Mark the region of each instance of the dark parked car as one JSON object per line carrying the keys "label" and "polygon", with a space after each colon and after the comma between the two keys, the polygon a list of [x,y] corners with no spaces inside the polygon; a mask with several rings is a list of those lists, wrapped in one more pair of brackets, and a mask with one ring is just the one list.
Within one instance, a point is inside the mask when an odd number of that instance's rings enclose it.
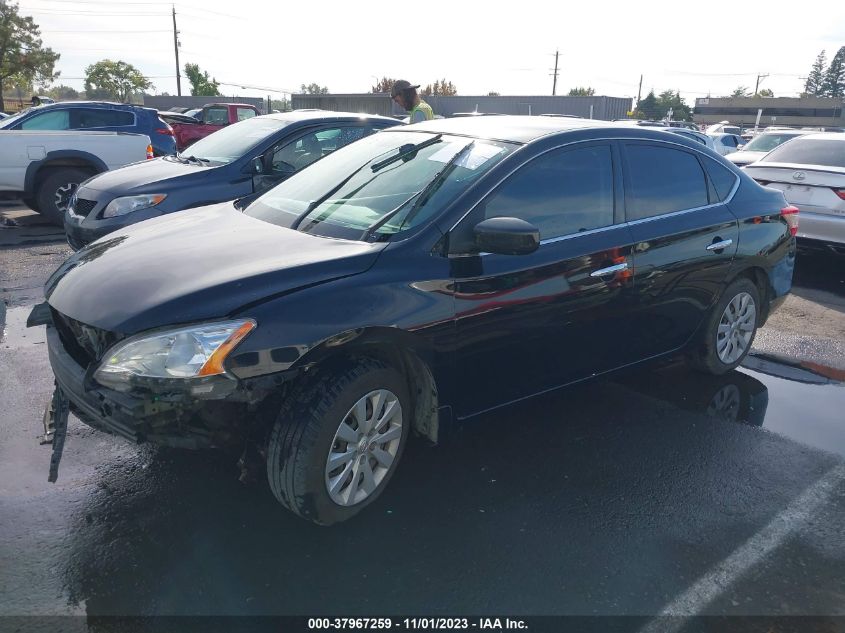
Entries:
{"label": "dark parked car", "polygon": [[324,111],[304,111],[253,117],[226,127],[198,141],[179,154],[107,172],[87,181],[77,190],[65,216],[65,228],[69,244],[76,249],[120,228],[154,217],[199,206],[236,199],[262,192],[334,150],[379,130],[400,124],[397,120],[385,117]]}
{"label": "dark parked car", "polygon": [[172,130],[168,124],[160,118],[156,110],[136,105],[101,102],[59,102],[30,108],[0,122],[0,130],[83,130],[124,132],[148,135],[156,157],[175,153],[176,145]]}
{"label": "dark parked car", "polygon": [[241,212],[230,202],[192,210],[125,229],[72,255],[46,283],[47,302],[33,309],[29,324],[46,323],[49,355],[57,383],[57,411],[67,398],[71,410],[89,425],[135,440],[190,447],[227,446],[266,458],[267,477],[277,500],[301,516],[324,525],[347,519],[377,498],[393,475],[412,431],[436,442],[440,426],[625,366],[685,351],[697,368],[721,375],[742,362],[758,329],[791,288],[797,216],[779,191],[767,190],[698,142],[658,131],[547,117],[468,117],[393,128],[346,147],[272,189]]}

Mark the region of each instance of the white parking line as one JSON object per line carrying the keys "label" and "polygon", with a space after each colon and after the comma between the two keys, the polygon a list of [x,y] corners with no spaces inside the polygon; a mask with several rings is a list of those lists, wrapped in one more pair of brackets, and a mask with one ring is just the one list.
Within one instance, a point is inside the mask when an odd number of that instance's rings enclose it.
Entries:
{"label": "white parking line", "polygon": [[681,629],[689,618],[698,614],[710,603],[724,592],[744,574],[782,544],[790,535],[801,527],[829,498],[839,484],[845,481],[845,465],[838,465],[807,489],[766,526],[663,609],[658,616],[641,629],[640,633],[673,633]]}

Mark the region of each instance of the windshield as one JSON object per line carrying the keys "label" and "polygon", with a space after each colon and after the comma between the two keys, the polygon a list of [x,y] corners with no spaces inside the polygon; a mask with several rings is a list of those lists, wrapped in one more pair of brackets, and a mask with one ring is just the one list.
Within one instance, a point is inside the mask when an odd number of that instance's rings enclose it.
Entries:
{"label": "windshield", "polygon": [[251,149],[262,142],[268,137],[289,124],[287,121],[266,117],[254,117],[225,127],[196,142],[179,155],[184,158],[196,158],[200,160],[218,164],[228,164],[242,157]]}
{"label": "windshield", "polygon": [[0,121],[0,129],[8,128],[14,125],[24,116],[33,110],[33,108],[28,108]]}
{"label": "windshield", "polygon": [[791,139],[801,135],[791,134],[765,133],[754,138],[746,144],[744,151],[767,152]]}
{"label": "windshield", "polygon": [[365,138],[337,151],[278,185],[246,209],[247,215],[281,226],[328,237],[362,240],[384,240],[397,233],[423,224],[516,147],[510,144],[418,132],[385,132]]}
{"label": "windshield", "polygon": [[760,160],[767,162],[777,162],[839,167],[845,169],[845,139],[811,139],[799,137],[793,141],[777,147]]}

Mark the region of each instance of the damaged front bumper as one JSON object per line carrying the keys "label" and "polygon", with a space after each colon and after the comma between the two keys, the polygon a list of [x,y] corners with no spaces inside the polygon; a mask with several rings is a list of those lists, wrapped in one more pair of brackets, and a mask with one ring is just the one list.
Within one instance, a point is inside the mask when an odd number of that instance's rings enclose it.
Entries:
{"label": "damaged front bumper", "polygon": [[87,371],[65,349],[56,327],[47,322],[47,345],[57,387],[67,398],[70,411],[91,427],[120,436],[137,443],[149,442],[166,446],[193,449],[242,446],[262,422],[258,413],[261,405],[269,396],[281,393],[286,383],[299,372],[290,371],[244,380],[237,380],[227,376],[215,376],[193,381],[170,380],[155,386],[134,385],[129,391],[121,392],[106,388],[93,380],[93,365]]}

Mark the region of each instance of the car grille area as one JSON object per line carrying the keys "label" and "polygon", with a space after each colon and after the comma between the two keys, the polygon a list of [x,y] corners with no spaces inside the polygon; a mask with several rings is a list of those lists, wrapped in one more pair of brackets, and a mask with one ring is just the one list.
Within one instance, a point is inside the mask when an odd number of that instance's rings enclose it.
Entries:
{"label": "car grille area", "polygon": [[74,212],[78,215],[82,216],[86,216],[97,206],[97,201],[77,198],[74,205]]}
{"label": "car grille area", "polygon": [[88,325],[75,320],[53,309],[52,311],[53,321],[63,346],[67,352],[80,366],[87,368],[92,364],[100,361],[105,352],[122,337],[117,334]]}

